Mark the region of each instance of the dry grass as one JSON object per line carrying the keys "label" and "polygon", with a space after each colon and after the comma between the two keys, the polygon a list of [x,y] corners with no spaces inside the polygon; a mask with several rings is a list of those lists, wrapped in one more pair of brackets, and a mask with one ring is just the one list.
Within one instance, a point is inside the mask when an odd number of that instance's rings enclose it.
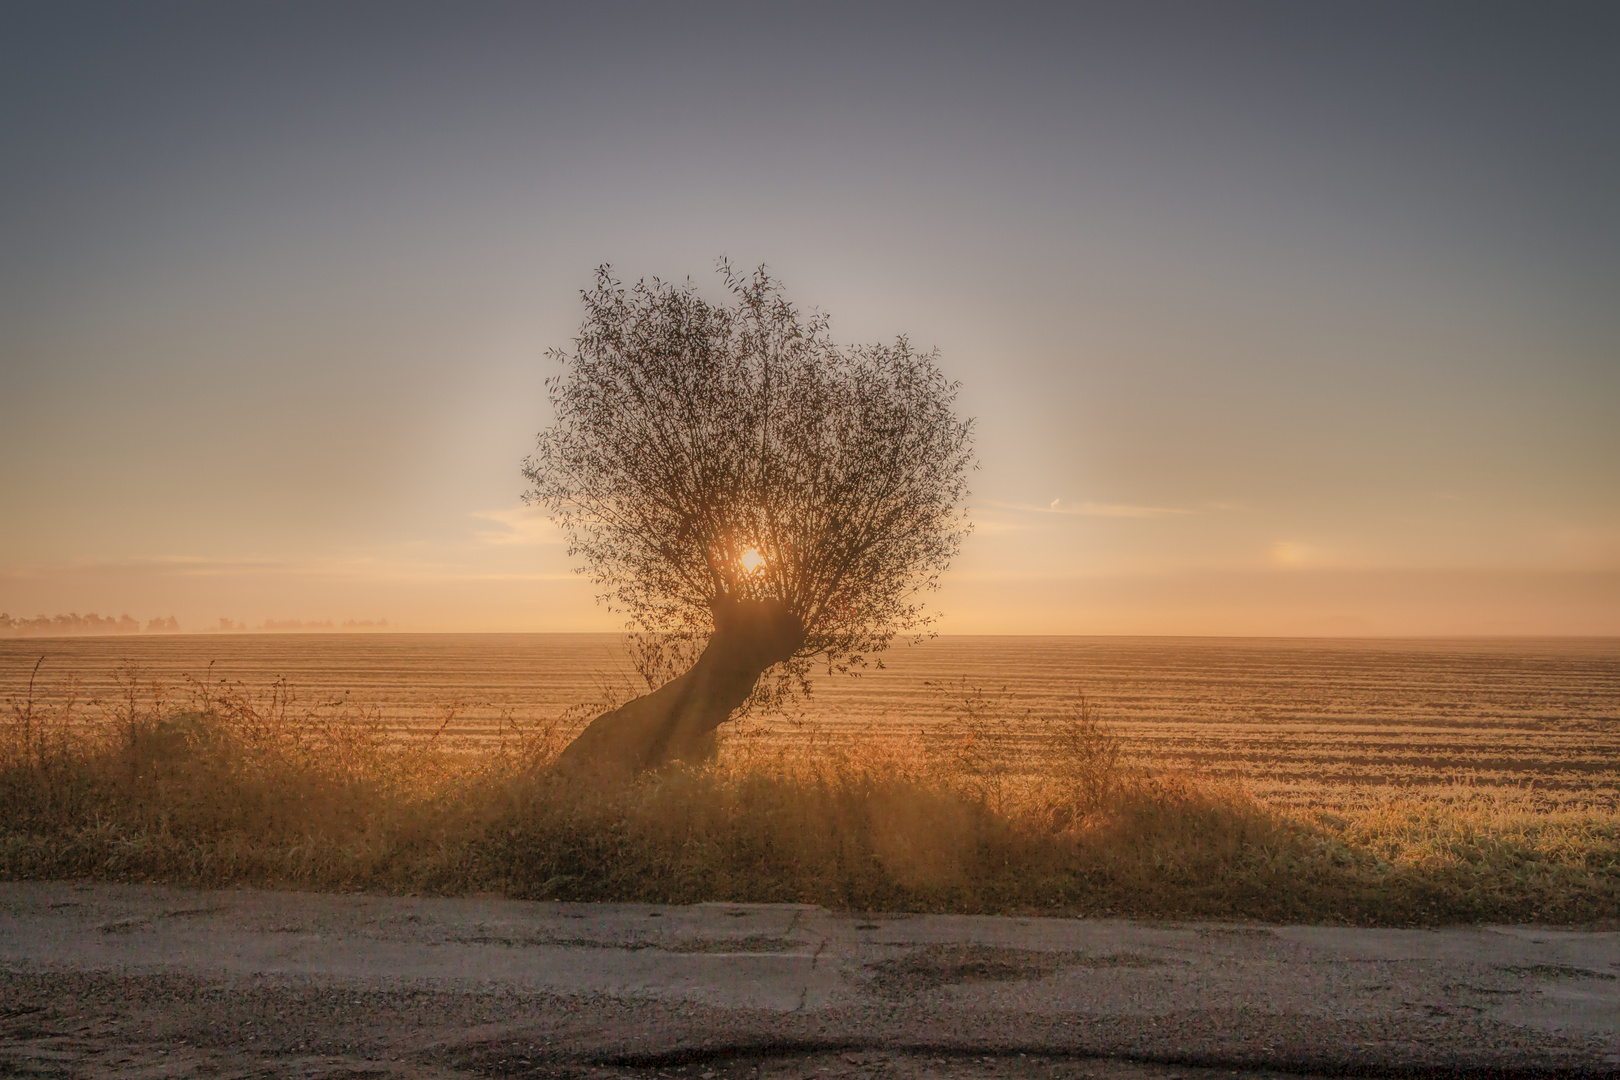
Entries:
{"label": "dry grass", "polygon": [[[1391,798],[1477,796],[1492,788],[1526,810],[1620,809],[1620,639],[1405,641],[1027,638],[946,638],[893,651],[860,678],[820,679],[807,713],[825,734],[855,737],[866,731],[934,730],[958,718],[948,699],[927,686],[967,676],[974,685],[1013,688],[1022,704],[1042,713],[1061,709],[1082,687],[1128,756],[1166,771],[1237,780],[1269,806],[1303,810],[1369,806]],[[47,653],[38,688],[41,705],[57,705],[61,673],[79,671],[81,697],[116,698],[115,672],[126,657],[177,685],[208,665],[257,686],[284,674],[308,696],[352,696],[401,735],[420,736],[440,729],[445,702],[459,703],[443,738],[495,741],[507,716],[548,716],[596,695],[604,672],[623,690],[640,684],[634,649],[619,635],[309,635],[67,637],[46,642],[0,639],[0,699],[23,699],[36,661]],[[774,720],[773,738],[793,740],[795,725]]]}
{"label": "dry grass", "polygon": [[1604,805],[1536,811],[1494,789],[1455,786],[1436,795],[1388,794],[1344,807],[1276,807],[1257,800],[1239,780],[1149,770],[1129,760],[1083,699],[1031,706],[963,684],[933,688],[946,720],[909,732],[828,730],[801,723],[789,739],[756,722],[727,735],[716,762],[662,773],[620,788],[581,787],[554,776],[546,766],[594,706],[535,723],[503,716],[493,739],[456,738],[456,709],[446,707],[437,724],[404,738],[374,710],[340,698],[303,701],[281,680],[258,691],[202,677],[168,688],[125,666],[113,694],[84,704],[59,687],[43,708],[30,696],[13,702],[0,736],[0,877],[160,880],[199,885],[454,893],[490,891],[530,898],[661,901],[799,901],[853,909],[1114,914],[1402,924],[1487,920],[1577,923],[1611,920],[1620,902],[1620,815]]}

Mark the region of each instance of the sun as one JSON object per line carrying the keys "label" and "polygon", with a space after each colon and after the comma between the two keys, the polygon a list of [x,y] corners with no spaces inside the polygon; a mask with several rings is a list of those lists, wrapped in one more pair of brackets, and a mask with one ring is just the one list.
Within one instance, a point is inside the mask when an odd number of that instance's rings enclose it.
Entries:
{"label": "sun", "polygon": [[764,558],[756,548],[751,548],[744,551],[739,559],[740,563],[750,575],[758,570],[765,562]]}

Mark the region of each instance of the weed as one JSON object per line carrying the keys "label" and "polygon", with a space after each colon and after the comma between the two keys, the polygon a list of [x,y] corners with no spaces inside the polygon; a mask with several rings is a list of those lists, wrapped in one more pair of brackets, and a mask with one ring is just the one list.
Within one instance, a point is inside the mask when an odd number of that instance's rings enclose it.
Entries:
{"label": "weed", "polygon": [[1054,707],[961,683],[943,687],[949,715],[934,727],[831,734],[802,718],[774,728],[752,718],[724,736],[716,759],[614,786],[580,784],[553,773],[548,764],[602,702],[533,721],[503,711],[493,737],[475,742],[457,733],[458,706],[448,704],[432,727],[406,733],[386,725],[377,709],[342,697],[305,700],[283,679],[257,689],[202,676],[171,689],[126,666],[106,700],[81,701],[69,686],[42,708],[30,690],[0,725],[0,877],[159,880],[203,886],[245,885],[440,893],[495,891],[518,897],[580,900],[813,902],[841,909],[1137,915],[1404,924],[1490,919],[1570,923],[1610,918],[1620,902],[1620,821],[1607,809],[1528,813],[1514,804],[1391,798],[1347,808],[1283,809],[1258,801],[1240,782],[1147,768],[1130,760],[1083,696]]}

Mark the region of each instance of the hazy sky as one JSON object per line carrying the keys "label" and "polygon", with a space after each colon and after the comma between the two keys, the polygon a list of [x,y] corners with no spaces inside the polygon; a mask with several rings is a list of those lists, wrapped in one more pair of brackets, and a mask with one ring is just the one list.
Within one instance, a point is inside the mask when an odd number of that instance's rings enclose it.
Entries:
{"label": "hazy sky", "polygon": [[595,265],[714,286],[714,258],[771,265],[798,301],[830,311],[837,337],[936,345],[979,427],[974,534],[939,597],[949,631],[1125,633],[1620,633],[1620,8],[1611,3],[943,5],[75,4],[57,0],[0,11],[0,610],[177,615],[188,628],[232,620],[385,618],[421,629],[612,629],[546,525],[521,507],[519,463],[547,419],[544,348],[568,344]]}

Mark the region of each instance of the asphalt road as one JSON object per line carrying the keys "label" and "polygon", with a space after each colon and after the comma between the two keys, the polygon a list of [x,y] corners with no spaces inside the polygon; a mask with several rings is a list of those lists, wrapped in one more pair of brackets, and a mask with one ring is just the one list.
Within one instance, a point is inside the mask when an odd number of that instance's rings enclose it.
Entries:
{"label": "asphalt road", "polygon": [[484,899],[422,899],[50,883],[0,883],[0,1075],[82,1077],[461,1077],[493,1075],[750,1077],[1136,1077],[1258,1075],[1620,1075],[1620,933],[1505,927],[1411,930],[948,916],[856,916],[791,905],[572,905]]}

